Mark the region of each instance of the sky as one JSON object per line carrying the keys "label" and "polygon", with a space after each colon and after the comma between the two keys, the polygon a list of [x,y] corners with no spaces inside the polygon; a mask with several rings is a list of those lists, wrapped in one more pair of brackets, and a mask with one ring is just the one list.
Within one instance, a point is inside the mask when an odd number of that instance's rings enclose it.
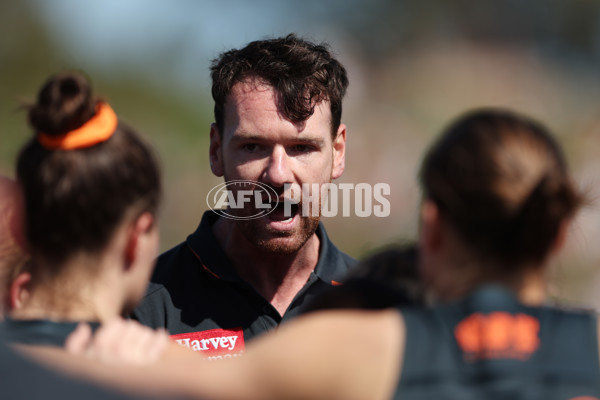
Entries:
{"label": "sky", "polygon": [[[231,48],[239,47],[250,41],[267,37],[283,35],[293,31],[318,41],[327,36],[329,43],[333,37],[327,34],[327,24],[318,24],[319,19],[306,18],[306,12],[293,12],[298,2],[284,0],[280,1],[206,0],[199,1],[187,0],[114,0],[92,1],[62,0],[34,0],[36,10],[51,30],[55,40],[63,45],[72,55],[91,68],[110,73],[112,69],[125,67],[138,70],[140,74],[153,78],[158,71],[168,71],[168,77],[185,88],[194,83],[202,88],[207,87],[209,62],[220,53]],[[304,3],[306,7],[311,7],[317,15],[325,16],[327,12],[319,13],[319,5],[323,2],[309,1]],[[335,1],[329,3],[326,10],[335,5]]]}

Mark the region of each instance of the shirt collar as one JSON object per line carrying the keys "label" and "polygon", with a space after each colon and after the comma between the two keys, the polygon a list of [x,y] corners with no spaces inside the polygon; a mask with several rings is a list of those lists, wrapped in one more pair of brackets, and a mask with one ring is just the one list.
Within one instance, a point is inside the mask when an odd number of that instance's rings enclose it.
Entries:
{"label": "shirt collar", "polygon": [[[195,232],[189,235],[186,242],[191,251],[199,261],[204,269],[217,278],[232,281],[241,281],[241,278],[236,273],[230,260],[222,248],[213,232],[212,226],[221,217],[208,209],[203,215],[200,224]],[[346,271],[346,264],[343,259],[344,255],[340,252],[330,240],[321,221],[316,231],[319,241],[319,258],[314,270],[315,275],[323,281],[329,284],[335,284],[339,281]]]}

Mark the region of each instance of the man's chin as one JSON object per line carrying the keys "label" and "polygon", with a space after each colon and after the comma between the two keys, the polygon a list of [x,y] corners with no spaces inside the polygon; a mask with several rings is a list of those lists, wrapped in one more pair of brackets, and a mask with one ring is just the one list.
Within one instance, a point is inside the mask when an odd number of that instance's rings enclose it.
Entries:
{"label": "man's chin", "polygon": [[262,251],[267,253],[281,255],[290,255],[298,252],[307,241],[291,240],[283,240],[280,238],[276,239],[258,240],[253,244]]}
{"label": "man's chin", "polygon": [[309,218],[302,221],[299,228],[292,231],[281,232],[272,230],[265,226],[260,226],[258,221],[240,221],[239,227],[246,239],[260,250],[267,253],[283,255],[289,255],[298,252],[306,243],[315,232],[318,227],[319,222],[319,218]]}

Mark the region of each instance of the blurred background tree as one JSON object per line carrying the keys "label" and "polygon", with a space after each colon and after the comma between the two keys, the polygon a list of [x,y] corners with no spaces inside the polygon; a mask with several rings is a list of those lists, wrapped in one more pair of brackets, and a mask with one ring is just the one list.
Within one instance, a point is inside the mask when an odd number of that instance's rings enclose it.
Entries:
{"label": "blurred background tree", "polygon": [[[314,41],[327,41],[349,70],[350,86],[343,117],[349,128],[347,169],[340,182],[390,183],[392,211],[388,218],[327,218],[325,222],[335,243],[354,256],[361,257],[390,242],[416,238],[419,195],[416,175],[423,150],[448,121],[468,109],[481,106],[507,106],[544,121],[563,144],[578,181],[595,200],[600,173],[600,0],[477,0],[308,0],[304,1],[184,0],[111,0],[82,2],[75,0],[26,0],[0,4],[0,172],[13,174],[17,151],[31,135],[19,106],[23,101],[33,101],[37,89],[50,74],[65,69],[83,69],[92,79],[96,92],[108,98],[122,119],[137,127],[156,147],[163,164],[166,191],[161,223],[163,250],[173,246],[194,230],[206,206],[205,195],[219,180],[209,172],[207,154],[208,135],[212,114],[208,65],[221,52],[257,39],[295,32]],[[556,296],[600,308],[600,300],[595,294],[600,283],[596,269],[600,256],[600,213],[596,204],[589,205],[574,224],[568,247],[552,272]]]}

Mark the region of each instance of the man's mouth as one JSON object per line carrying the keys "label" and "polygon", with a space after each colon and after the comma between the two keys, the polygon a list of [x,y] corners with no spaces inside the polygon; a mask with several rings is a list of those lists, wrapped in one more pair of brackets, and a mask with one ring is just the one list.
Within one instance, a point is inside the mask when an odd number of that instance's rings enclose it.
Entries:
{"label": "man's mouth", "polygon": [[268,219],[272,221],[283,222],[291,222],[298,213],[300,209],[300,205],[296,203],[287,203],[287,208],[285,202],[286,201],[279,201],[278,203],[276,202],[271,203],[271,205],[274,209],[267,216]]}

